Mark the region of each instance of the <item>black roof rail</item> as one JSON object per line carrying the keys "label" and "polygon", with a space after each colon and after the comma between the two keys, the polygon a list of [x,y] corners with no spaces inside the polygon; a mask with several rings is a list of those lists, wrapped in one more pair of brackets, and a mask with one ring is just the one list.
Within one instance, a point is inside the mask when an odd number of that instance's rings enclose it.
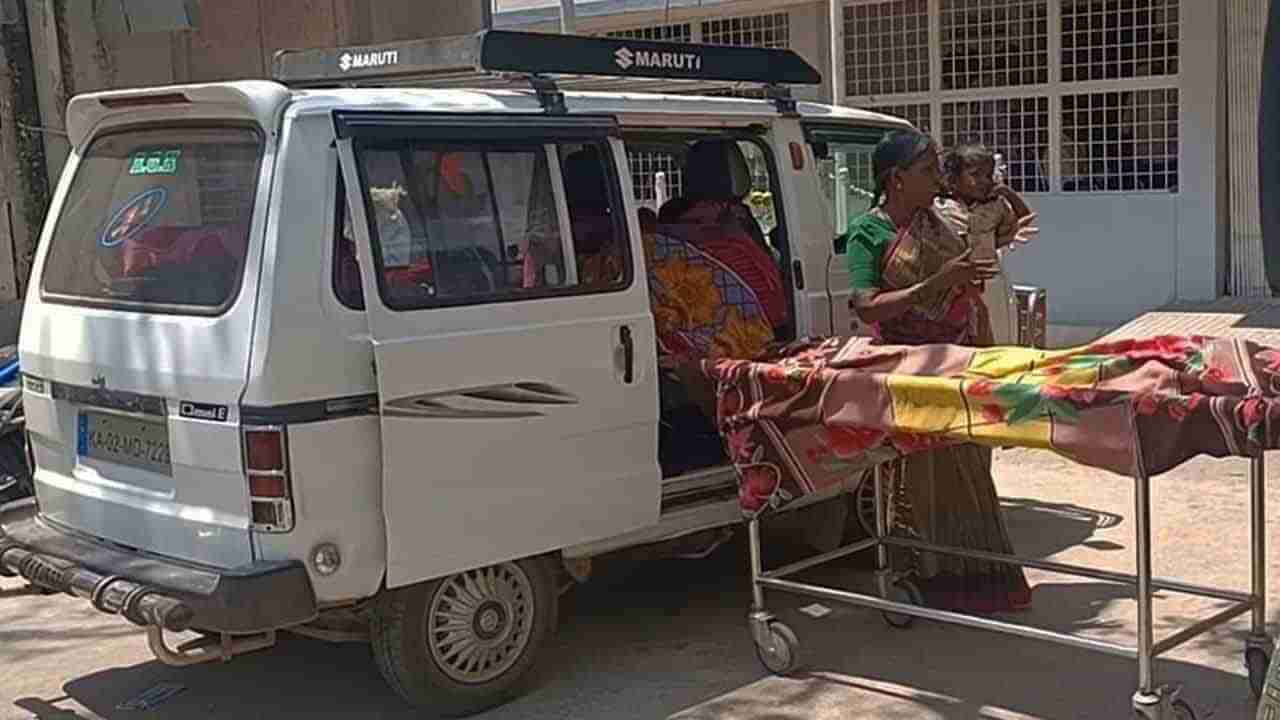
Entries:
{"label": "black roof rail", "polygon": [[561,88],[636,90],[660,80],[664,85],[679,84],[695,89],[728,83],[763,85],[782,113],[795,113],[795,106],[786,85],[820,85],[821,74],[795,52],[783,50],[490,30],[475,34],[367,46],[278,51],[274,58],[272,78],[290,87],[418,86],[425,87],[490,87],[514,81],[531,83],[548,112],[565,112]]}

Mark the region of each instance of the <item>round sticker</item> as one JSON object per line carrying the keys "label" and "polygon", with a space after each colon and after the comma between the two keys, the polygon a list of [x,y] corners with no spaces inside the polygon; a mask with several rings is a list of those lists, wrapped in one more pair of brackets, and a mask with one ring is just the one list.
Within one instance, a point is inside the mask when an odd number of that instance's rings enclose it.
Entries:
{"label": "round sticker", "polygon": [[143,192],[128,200],[112,217],[100,236],[100,245],[105,248],[116,247],[131,237],[152,221],[165,204],[168,195],[164,188],[158,187]]}

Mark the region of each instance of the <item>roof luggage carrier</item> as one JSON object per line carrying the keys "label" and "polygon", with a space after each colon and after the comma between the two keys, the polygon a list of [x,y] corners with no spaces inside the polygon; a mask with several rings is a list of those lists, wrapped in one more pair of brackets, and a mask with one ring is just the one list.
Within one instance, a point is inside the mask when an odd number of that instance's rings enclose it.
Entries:
{"label": "roof luggage carrier", "polygon": [[821,74],[796,53],[785,50],[488,30],[475,34],[368,46],[278,51],[274,57],[273,80],[294,88],[377,87],[490,88],[527,84],[534,89],[547,113],[565,113],[562,89],[636,91],[659,84],[665,89],[675,84],[694,92],[731,83],[761,85],[783,114],[796,112],[788,85],[820,85]]}

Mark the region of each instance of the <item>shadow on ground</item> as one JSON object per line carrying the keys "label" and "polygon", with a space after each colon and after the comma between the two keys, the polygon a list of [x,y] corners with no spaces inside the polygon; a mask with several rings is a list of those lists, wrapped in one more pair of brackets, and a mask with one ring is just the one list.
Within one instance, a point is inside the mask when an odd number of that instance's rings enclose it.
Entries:
{"label": "shadow on ground", "polygon": [[[528,694],[481,717],[493,720],[587,718],[806,720],[813,717],[944,718],[1012,717],[1010,711],[1038,718],[1127,719],[1136,676],[1135,663],[1087,651],[924,622],[908,630],[891,630],[874,611],[841,607],[817,621],[794,610],[810,601],[771,594],[769,604],[798,631],[806,670],[794,678],[769,677],[757,662],[745,620],[750,600],[746,546],[740,535],[703,561],[600,562],[593,580],[563,597],[560,625]],[[153,662],[109,669],[65,682],[63,696],[15,698],[12,706],[39,718],[62,720],[79,716],[59,707],[70,699],[102,718],[164,717],[183,718],[318,717],[417,718],[383,682],[364,645],[331,645],[282,633],[278,647],[229,662],[175,670]],[[1071,581],[1037,585],[1034,609],[1010,620],[1104,636],[1118,632],[1127,643],[1131,630],[1101,616],[1110,605],[1131,598],[1125,587]],[[1090,540],[1093,530],[1115,517],[1075,506],[1049,505],[1014,498],[1007,501],[1010,523],[1023,555],[1044,556]],[[1188,698],[1204,718],[1245,718],[1253,711],[1243,676],[1175,660],[1157,664],[1160,681],[1186,683]],[[150,713],[121,712],[116,705],[161,682],[181,682],[187,689]],[[866,560],[854,558],[824,568],[812,577],[851,588],[867,583]],[[798,549],[783,542],[766,545],[768,563],[787,562]],[[1229,646],[1238,640],[1229,633],[1215,639]]]}

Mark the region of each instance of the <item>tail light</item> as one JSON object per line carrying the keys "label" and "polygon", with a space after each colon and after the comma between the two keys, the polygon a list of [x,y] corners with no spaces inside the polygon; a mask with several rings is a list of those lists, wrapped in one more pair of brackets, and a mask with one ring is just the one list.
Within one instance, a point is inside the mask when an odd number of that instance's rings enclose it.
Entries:
{"label": "tail light", "polygon": [[244,465],[249,489],[251,517],[250,528],[255,531],[276,533],[289,532],[294,524],[290,477],[288,463],[287,433],[285,427],[262,427],[251,426],[243,428]]}

